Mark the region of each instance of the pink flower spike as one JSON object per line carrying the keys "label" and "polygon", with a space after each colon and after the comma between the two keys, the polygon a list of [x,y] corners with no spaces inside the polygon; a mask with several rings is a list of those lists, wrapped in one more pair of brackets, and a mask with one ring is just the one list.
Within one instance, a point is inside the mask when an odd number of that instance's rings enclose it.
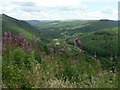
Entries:
{"label": "pink flower spike", "polygon": [[4,51],[8,50],[4,47],[1,49]]}
{"label": "pink flower spike", "polygon": [[51,51],[54,52],[54,48],[51,48]]}
{"label": "pink flower spike", "polygon": [[60,50],[63,52],[65,52],[65,49],[63,48]]}
{"label": "pink flower spike", "polygon": [[8,34],[10,37],[12,35],[10,31],[9,30]]}
{"label": "pink flower spike", "polygon": [[7,37],[8,35],[8,33],[6,32],[4,32],[4,37]]}
{"label": "pink flower spike", "polygon": [[96,51],[94,54],[94,58],[98,57],[96,55]]}
{"label": "pink flower spike", "polygon": [[34,51],[33,50],[32,46],[29,46],[28,51],[30,52]]}

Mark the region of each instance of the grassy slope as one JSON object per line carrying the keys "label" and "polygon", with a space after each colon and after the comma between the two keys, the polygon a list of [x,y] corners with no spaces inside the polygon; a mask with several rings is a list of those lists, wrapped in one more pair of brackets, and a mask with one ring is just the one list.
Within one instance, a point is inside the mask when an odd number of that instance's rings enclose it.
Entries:
{"label": "grassy slope", "polygon": [[[42,52],[39,48],[35,47],[34,50],[34,52],[30,53],[25,50],[23,55],[23,51],[13,45],[11,48],[13,48],[12,51],[11,51],[8,46],[7,51],[6,51],[3,52],[3,59],[2,57],[3,63],[3,67],[4,67],[2,71],[3,77],[3,83],[4,87],[11,88],[37,88],[39,87],[44,88],[48,87],[49,88],[113,88],[117,87],[117,73],[114,74],[101,68],[102,67],[99,61],[99,60],[94,59],[93,57],[88,54],[83,53],[81,50],[71,45],[68,44],[63,46],[68,47],[71,49],[69,54],[66,52],[62,54],[59,50],[55,53],[54,54],[54,61],[52,58],[52,53],[46,54],[46,52],[45,51],[43,55]],[[78,52],[80,52],[80,57],[79,59]],[[49,56],[51,58],[46,58]],[[12,55],[9,54],[12,52]],[[73,62],[74,60],[74,64]]]}
{"label": "grassy slope", "polygon": [[21,32],[27,37],[30,39],[32,39],[32,36],[39,36],[38,30],[37,29],[26,22],[24,21],[15,19],[8,16],[4,14],[2,14],[2,26],[3,30],[2,28],[3,32],[6,31],[10,31],[16,33],[20,33]]}

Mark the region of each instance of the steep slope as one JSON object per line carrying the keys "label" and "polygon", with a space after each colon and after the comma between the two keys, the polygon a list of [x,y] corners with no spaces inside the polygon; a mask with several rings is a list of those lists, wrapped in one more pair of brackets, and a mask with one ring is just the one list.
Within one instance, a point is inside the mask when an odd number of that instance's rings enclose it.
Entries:
{"label": "steep slope", "polygon": [[39,36],[38,31],[37,29],[26,22],[22,20],[18,20],[8,16],[4,14],[2,14],[2,28],[3,32],[8,31],[10,31],[14,33],[20,33],[21,32],[29,38],[33,38],[31,37],[35,35],[38,36]]}

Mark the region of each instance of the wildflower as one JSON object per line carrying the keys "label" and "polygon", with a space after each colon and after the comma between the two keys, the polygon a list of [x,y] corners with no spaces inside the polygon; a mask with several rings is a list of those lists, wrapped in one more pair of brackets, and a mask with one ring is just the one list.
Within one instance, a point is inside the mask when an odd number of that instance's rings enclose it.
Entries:
{"label": "wildflower", "polygon": [[17,37],[18,39],[22,38],[19,34]]}
{"label": "wildflower", "polygon": [[75,45],[79,47],[80,47],[81,43],[81,39],[80,41],[77,37],[74,42]]}
{"label": "wildflower", "polygon": [[55,49],[53,48],[51,48],[52,55],[52,59],[53,61],[55,57],[54,53]]}
{"label": "wildflower", "polygon": [[25,44],[23,43],[21,47],[22,49],[23,51],[24,49]]}
{"label": "wildflower", "polygon": [[65,49],[63,48],[61,49],[62,53],[65,52]]}
{"label": "wildflower", "polygon": [[82,42],[78,39],[77,43],[80,45],[81,43]]}
{"label": "wildflower", "polygon": [[8,33],[9,37],[12,35],[10,31]]}
{"label": "wildflower", "polygon": [[1,49],[4,51],[8,50],[4,47]]}
{"label": "wildflower", "polygon": [[61,44],[58,42],[54,44],[59,45]]}
{"label": "wildflower", "polygon": [[25,45],[23,42],[22,46],[24,47]]}
{"label": "wildflower", "polygon": [[19,36],[22,37],[23,36],[22,33],[19,33]]}
{"label": "wildflower", "polygon": [[25,37],[23,41],[25,44],[27,41],[27,39]]}
{"label": "wildflower", "polygon": [[98,57],[96,55],[96,51],[93,56],[94,58]]}
{"label": "wildflower", "polygon": [[55,51],[54,48],[51,48],[51,51],[54,52]]}
{"label": "wildflower", "polygon": [[7,37],[8,35],[8,33],[6,32],[4,32],[4,37]]}
{"label": "wildflower", "polygon": [[29,46],[28,49],[29,52],[32,52],[33,50],[32,46]]}
{"label": "wildflower", "polygon": [[9,40],[10,41],[12,41],[12,37],[10,35]]}

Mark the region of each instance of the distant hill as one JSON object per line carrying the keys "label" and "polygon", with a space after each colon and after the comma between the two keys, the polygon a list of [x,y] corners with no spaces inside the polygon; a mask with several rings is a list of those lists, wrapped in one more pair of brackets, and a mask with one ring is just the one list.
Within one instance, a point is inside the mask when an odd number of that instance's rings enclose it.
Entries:
{"label": "distant hill", "polygon": [[109,20],[73,20],[71,21],[63,21],[55,22],[51,22],[44,24],[40,25],[42,24],[40,24],[35,27],[39,29],[39,32],[40,30],[43,34],[43,38],[45,35],[45,39],[47,36],[47,40],[49,37],[49,39],[58,38],[65,38],[67,36],[71,36],[77,33],[86,33],[93,32],[105,29],[106,28],[111,28],[116,27],[118,26],[118,22],[117,21]]}
{"label": "distant hill", "polygon": [[89,53],[92,54],[95,52],[97,52],[97,55],[102,56],[110,56],[112,54],[114,57],[117,53],[118,39],[118,28],[117,30],[118,25],[118,21],[109,20],[103,19],[99,20],[78,20],[66,21],[52,22],[45,24],[36,26],[43,34],[40,36],[47,40],[51,42],[51,40],[59,38],[65,41],[67,40],[69,44],[70,44],[74,45],[74,41],[76,37],[79,37],[81,39],[82,43],[82,48]]}
{"label": "distant hill", "polygon": [[90,22],[87,26],[83,27],[80,29],[79,28],[74,31],[78,32],[80,30],[82,32],[91,32],[96,31],[102,29],[108,28],[117,27],[118,26],[118,22],[117,21],[109,20],[97,20],[99,21]]}
{"label": "distant hill", "polygon": [[43,24],[52,23],[50,22],[54,22],[56,21],[48,20],[27,20],[25,21],[34,26],[35,26]]}

